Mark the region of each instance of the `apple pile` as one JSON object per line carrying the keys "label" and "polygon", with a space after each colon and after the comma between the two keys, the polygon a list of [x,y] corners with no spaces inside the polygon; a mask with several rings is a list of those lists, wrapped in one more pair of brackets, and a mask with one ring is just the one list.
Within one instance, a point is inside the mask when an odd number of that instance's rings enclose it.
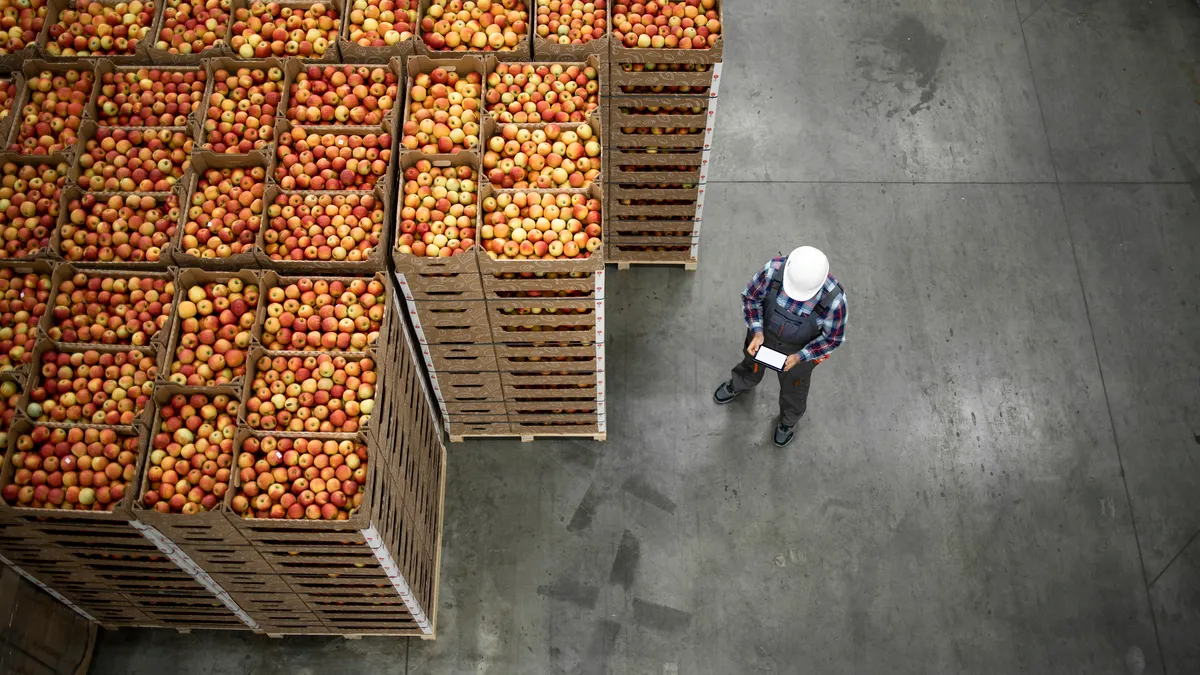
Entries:
{"label": "apple pile", "polygon": [[0,23],[8,37],[0,45],[0,55],[14,54],[28,46],[35,44],[44,24],[48,10],[48,0],[0,0],[0,11],[4,16]]}
{"label": "apple pile", "polygon": [[421,23],[422,38],[426,46],[432,51],[513,51],[528,31],[528,15],[525,3],[520,0],[479,0],[474,3],[457,0],[431,0]]}
{"label": "apple pile", "polygon": [[230,47],[243,59],[292,56],[303,58],[322,58],[331,47],[336,45],[340,24],[336,8],[330,8],[317,2],[306,9],[281,6],[278,2],[267,3],[252,1],[248,7],[235,8]]}
{"label": "apple pile", "polygon": [[392,137],[389,133],[360,135],[356,134],[324,134],[310,133],[302,127],[295,127],[288,133],[284,133],[277,148],[278,163],[273,176],[283,190],[373,190],[375,183],[386,175],[391,158]]}
{"label": "apple pile", "polygon": [[152,440],[147,477],[148,483],[142,496],[143,505],[162,513],[194,514],[215,509],[227,491],[233,462],[234,436],[237,430],[238,401],[224,394],[211,395],[198,394],[175,394],[159,408],[160,427]]}
{"label": "apple pile", "polygon": [[157,370],[154,356],[136,349],[109,353],[91,350],[64,354],[49,349],[41,354],[41,376],[37,386],[30,390],[26,414],[32,421],[105,425],[131,425],[149,403]]}
{"label": "apple pile", "polygon": [[353,433],[365,426],[373,409],[376,377],[374,361],[368,357],[322,354],[312,354],[305,356],[261,356],[256,363],[251,396],[246,402],[246,423],[252,430],[321,433]]}
{"label": "apple pile", "polygon": [[267,350],[322,351],[363,351],[377,340],[386,305],[383,285],[375,279],[358,278],[348,281],[303,277],[287,285],[268,288],[266,315],[261,342]]}
{"label": "apple pile", "polygon": [[[590,291],[580,290],[530,290],[526,291],[498,291],[497,293],[500,297],[511,298],[555,298],[582,297],[590,295]],[[498,280],[571,279],[583,279],[588,274],[583,272],[560,273],[552,272],[523,272],[517,273],[507,272],[492,275]]]}
{"label": "apple pile", "polygon": [[284,74],[281,68],[273,67],[265,69],[240,68],[232,72],[222,69],[216,71],[206,119],[204,124],[205,142],[204,149],[219,153],[245,153],[264,147],[273,140],[273,129],[276,112],[281,99]]}
{"label": "apple pile", "polygon": [[536,31],[538,35],[552,42],[565,45],[585,44],[593,40],[604,37],[607,25],[605,0],[594,0],[586,2],[582,0],[537,0],[536,21]]}
{"label": "apple pile", "polygon": [[358,125],[379,126],[394,106],[399,92],[398,77],[388,68],[382,67],[341,65],[320,67],[311,66],[297,74],[290,87],[287,118],[294,124],[341,125]]}
{"label": "apple pile", "polygon": [[2,381],[0,385],[0,450],[6,449],[8,441],[7,435],[16,412],[21,394],[21,390],[14,381]]}
{"label": "apple pile", "polygon": [[13,83],[12,79],[0,79],[0,123],[7,119],[10,114],[15,99],[18,93]]}
{"label": "apple pile", "polygon": [[585,122],[587,114],[599,107],[599,85],[597,70],[590,66],[555,64],[510,64],[500,63],[487,79],[486,102],[490,113],[502,123]]}
{"label": "apple pile", "polygon": [[33,165],[5,162],[0,168],[0,258],[23,258],[49,246],[51,235],[58,219],[61,190],[66,181],[69,165],[65,163]]}
{"label": "apple pile", "polygon": [[157,262],[161,260],[161,252],[175,234],[180,215],[175,195],[171,194],[164,197],[132,194],[99,196],[93,193],[86,193],[67,202],[68,217],[60,229],[60,254],[69,262]]}
{"label": "apple pile", "polygon": [[698,106],[620,106],[619,111],[624,114],[633,115],[648,115],[652,116],[665,115],[698,115],[706,113],[706,107]]}
{"label": "apple pile", "polygon": [[483,214],[480,236],[491,259],[527,259],[586,258],[601,247],[601,201],[579,193],[501,192],[493,196],[485,197],[482,202]]}
{"label": "apple pile", "polygon": [[173,55],[182,54],[198,54],[211,47],[218,41],[224,39],[229,20],[231,0],[168,0],[163,12],[162,26],[153,47]]}
{"label": "apple pile", "polygon": [[137,435],[125,435],[111,429],[79,428],[50,428],[39,425],[17,438],[12,462],[14,469],[11,483],[4,486],[1,495],[9,506],[86,511],[110,511],[121,501],[137,477],[137,463],[140,440]]}
{"label": "apple pile", "polygon": [[479,121],[482,104],[481,93],[482,76],[472,71],[462,78],[458,73],[435,67],[429,74],[421,73],[413,76],[413,85],[410,91],[409,119],[403,125],[402,147],[409,150],[418,150],[426,154],[449,153],[473,149],[479,145]]}
{"label": "apple pile", "polygon": [[477,178],[474,170],[468,166],[442,168],[434,167],[429,160],[421,160],[405,171],[404,195],[400,213],[400,232],[397,249],[402,253],[431,257],[447,257],[465,252],[475,244],[475,222],[477,215]]}
{"label": "apple pile", "polygon": [[240,278],[232,276],[224,283],[213,282],[186,288],[186,297],[180,299],[176,310],[179,321],[179,335],[168,379],[173,384],[192,386],[217,386],[231,383],[235,379],[245,375],[247,352],[251,343],[251,330],[254,324],[259,300],[259,290],[257,284],[247,284]]}
{"label": "apple pile", "polygon": [[84,109],[90,98],[94,81],[94,74],[90,71],[69,70],[59,73],[44,71],[26,81],[28,97],[23,106],[16,135],[8,147],[9,151],[25,154],[44,155],[73,148],[78,143],[78,132],[84,116]]}
{"label": "apple pile", "polygon": [[[708,72],[712,66],[705,64],[647,63],[623,63],[619,65],[625,73],[642,72]],[[674,85],[669,86],[663,85],[644,86],[640,85],[621,85],[621,93],[634,94],[658,94],[662,93],[681,94],[701,94],[708,91],[709,85],[694,85],[690,86]]]}
{"label": "apple pile", "polygon": [[168,192],[182,177],[189,166],[193,140],[186,131],[167,128],[133,129],[102,127],[96,130],[95,136],[85,143],[83,152],[77,160],[82,170],[78,179],[81,189],[94,192]]}
{"label": "apple pile", "polygon": [[348,7],[349,40],[363,47],[392,47],[413,37],[417,22],[418,0],[353,0]]}
{"label": "apple pile", "polygon": [[618,4],[613,7],[612,21],[614,38],[627,48],[680,49],[707,49],[715,45],[721,33],[721,28],[715,0],[651,0],[646,3]]}
{"label": "apple pile", "polygon": [[267,208],[267,228],[264,232],[264,251],[272,260],[301,261],[341,261],[358,262],[367,260],[380,241],[385,215],[385,205],[371,193],[353,194],[281,194]]}
{"label": "apple pile", "polygon": [[79,272],[59,283],[51,311],[54,321],[47,334],[54,341],[69,343],[85,343],[144,347],[166,324],[171,311],[175,282],[159,277],[123,276],[109,276],[103,272],[91,273]]}
{"label": "apple pile", "polygon": [[45,48],[50,57],[92,57],[133,54],[139,42],[147,38],[154,20],[155,6],[153,0],[144,3],[140,0],[108,4],[100,0],[76,0],[66,5],[59,13],[57,23],[50,25],[49,40]]}
{"label": "apple pile", "polygon": [[487,150],[483,156],[482,165],[494,187],[523,189],[583,188],[600,177],[600,157],[601,146],[588,123],[565,129],[554,123],[532,129],[512,125],[504,125],[499,128],[499,134],[488,139]]}
{"label": "apple pile", "polygon": [[367,446],[348,440],[338,441],[266,436],[261,438],[249,437],[244,440],[237,459],[241,487],[231,501],[232,510],[245,518],[257,518],[325,520],[347,520],[361,504],[367,481]]}
{"label": "apple pile", "polygon": [[0,372],[19,368],[30,361],[36,337],[37,324],[46,311],[50,298],[51,284],[49,274],[18,274],[12,268],[4,267],[0,269]]}
{"label": "apple pile", "polygon": [[250,251],[253,247],[262,222],[266,171],[264,167],[255,166],[247,168],[210,169],[200,176],[192,193],[180,245],[186,254],[207,259],[222,259]]}
{"label": "apple pile", "polygon": [[167,126],[182,127],[188,124],[188,115],[197,109],[203,96],[206,79],[205,71],[186,72],[144,68],[115,73],[109,72],[103,74],[96,104],[99,126]]}

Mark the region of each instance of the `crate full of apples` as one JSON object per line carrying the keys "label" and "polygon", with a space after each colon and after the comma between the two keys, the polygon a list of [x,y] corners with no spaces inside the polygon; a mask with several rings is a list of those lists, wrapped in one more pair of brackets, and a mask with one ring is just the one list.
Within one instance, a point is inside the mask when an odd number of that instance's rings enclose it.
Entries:
{"label": "crate full of apples", "polygon": [[594,184],[586,190],[566,191],[517,191],[497,190],[486,184],[482,192],[479,238],[485,254],[478,257],[481,273],[527,272],[552,272],[561,273],[595,271],[603,266],[602,219],[603,195],[598,184]]}
{"label": "crate full of apples", "polygon": [[149,54],[153,63],[167,65],[199,65],[202,59],[232,55],[229,43],[232,9],[232,0],[162,0],[163,7],[153,31]]}
{"label": "crate full of apples", "polygon": [[332,65],[312,64],[297,60],[289,61],[284,68],[286,99],[282,117],[294,126],[356,126],[375,127],[383,125],[395,133],[400,104],[403,100],[403,62],[397,57],[384,64],[351,63]]}
{"label": "crate full of apples", "polygon": [[211,153],[196,153],[191,160],[191,169],[178,189],[182,206],[172,251],[173,260],[177,265],[217,270],[233,270],[256,266],[259,254],[257,244],[265,213],[267,201],[273,197],[266,192],[276,189],[268,183],[269,158],[258,155],[218,155]]}
{"label": "crate full of apples", "polygon": [[239,59],[257,59],[294,57],[314,62],[336,62],[338,58],[337,43],[341,25],[340,4],[323,0],[285,0],[281,2],[263,2],[259,0],[233,0],[233,23],[230,29],[230,49]]}
{"label": "crate full of apples", "polygon": [[480,135],[483,111],[483,84],[486,72],[494,65],[495,59],[464,55],[455,59],[435,60],[420,55],[407,60],[406,83],[408,109],[402,125],[400,142],[402,151],[418,151],[428,154],[453,154],[464,151],[476,151],[481,142]]}
{"label": "crate full of apples", "polygon": [[186,269],[179,272],[175,285],[176,299],[170,338],[166,351],[166,364],[159,384],[206,388],[226,386],[240,387],[247,373],[249,352],[265,317],[265,308],[260,293],[261,273],[256,270],[245,270],[238,272],[213,272],[196,269]]}
{"label": "crate full of apples", "polygon": [[85,192],[77,186],[68,186],[64,193],[63,206],[52,240],[52,247],[61,258],[81,268],[104,267],[143,268],[165,270],[171,260],[170,249],[181,213],[175,193],[141,195],[134,193],[101,193]]}
{"label": "crate full of apples", "polygon": [[590,57],[596,57],[607,65],[609,51],[609,0],[531,0],[535,10],[533,43],[533,56],[535,61],[582,61]]}
{"label": "crate full of apples", "polygon": [[96,64],[95,75],[97,82],[85,111],[88,116],[103,126],[187,127],[192,124],[191,115],[202,109],[202,104],[207,86],[207,72],[204,68],[188,67],[117,66],[111,60],[103,59]]}
{"label": "crate full of apples", "polygon": [[38,332],[44,328],[44,320],[51,302],[52,288],[52,265],[44,260],[16,265],[7,265],[0,267],[0,376],[23,381],[29,376]]}
{"label": "crate full of apples", "polygon": [[104,127],[88,119],[81,128],[79,154],[68,176],[69,181],[90,192],[168,193],[181,182],[190,165],[193,140],[187,129],[167,127]]}
{"label": "crate full of apples", "polygon": [[174,299],[175,279],[173,274],[163,273],[79,269],[69,264],[62,264],[55,269],[52,279],[47,322],[42,331],[57,349],[99,347],[161,348],[165,346]]}
{"label": "crate full of apples", "polygon": [[485,96],[487,113],[501,123],[584,122],[600,105],[600,97],[607,94],[607,82],[601,76],[605,69],[598,57],[592,56],[580,63],[497,63],[488,75]]}
{"label": "crate full of apples", "polygon": [[70,167],[66,162],[42,163],[26,158],[11,158],[0,163],[0,197],[7,205],[0,213],[0,260],[10,262],[47,257],[59,215],[61,193],[67,183]]}
{"label": "crate full of apples", "polygon": [[138,427],[148,424],[153,412],[152,396],[155,382],[164,353],[154,348],[130,348],[100,345],[63,345],[60,349],[48,340],[37,343],[32,360],[34,371],[27,382],[23,410],[25,417],[34,423],[52,427],[86,425],[125,429],[130,433],[136,433]]}
{"label": "crate full of apples", "polygon": [[357,191],[372,192],[379,184],[386,195],[390,192],[394,175],[392,157],[392,134],[385,126],[294,126],[285,121],[279,128],[280,139],[276,149],[274,180],[285,191]]}
{"label": "crate full of apples", "polygon": [[39,41],[48,56],[55,59],[96,58],[108,58],[121,63],[149,64],[148,48],[152,41],[151,30],[155,21],[157,5],[154,0],[134,0],[114,2],[110,0],[49,0],[48,25]]}
{"label": "crate full of apples", "polygon": [[346,5],[341,34],[338,42],[342,60],[349,63],[384,63],[394,58],[404,59],[416,53],[416,35],[418,28],[418,0],[349,0]]}
{"label": "crate full of apples", "polygon": [[598,117],[594,116],[590,121],[578,123],[512,124],[497,124],[489,119],[484,123],[485,151],[482,157],[482,164],[485,175],[493,187],[504,189],[583,189],[602,179],[601,152],[601,131]]}
{"label": "crate full of apples", "polygon": [[368,429],[375,402],[374,398],[377,381],[377,357],[373,350],[362,352],[270,352],[257,348],[251,351],[251,370],[243,390],[241,419],[247,429],[257,432],[354,434]]}
{"label": "crate full of apples", "polygon": [[[403,270],[414,271],[425,259],[458,258],[448,264],[461,263],[473,257],[478,216],[478,157],[465,153],[447,156],[427,156],[417,153],[406,153],[401,159],[402,186],[397,209],[396,247],[392,256]],[[460,271],[478,271],[471,260],[469,265]]]}
{"label": "crate full of apples", "polygon": [[378,185],[370,192],[357,191],[287,192],[273,190],[266,205],[266,219],[259,235],[260,262],[263,267],[291,274],[308,272],[327,273],[371,273],[384,269],[386,240],[384,225],[387,210],[383,187]]}
{"label": "crate full of apples", "polygon": [[619,1],[610,7],[611,31],[610,56],[614,64],[627,63],[656,63],[709,64],[721,62],[723,56],[722,9],[718,0],[662,0],[658,2],[639,3]]}
{"label": "crate full of apples", "polygon": [[274,57],[253,61],[222,57],[204,61],[207,83],[203,104],[196,116],[196,148],[220,154],[258,154],[270,159],[276,141],[274,129],[278,111],[285,97],[285,61]]}
{"label": "crate full of apples", "polygon": [[5,140],[8,151],[25,155],[52,155],[56,160],[69,162],[73,158],[88,104],[92,95],[95,78],[92,67],[85,62],[55,63],[39,60],[25,61],[21,66],[25,84],[12,112],[16,117],[11,123],[10,132]]}
{"label": "crate full of apples", "polygon": [[468,52],[492,55],[503,61],[526,61],[530,54],[530,15],[525,0],[484,0],[474,3],[463,3],[458,0],[420,0],[420,39],[415,46],[419,54],[441,58]]}

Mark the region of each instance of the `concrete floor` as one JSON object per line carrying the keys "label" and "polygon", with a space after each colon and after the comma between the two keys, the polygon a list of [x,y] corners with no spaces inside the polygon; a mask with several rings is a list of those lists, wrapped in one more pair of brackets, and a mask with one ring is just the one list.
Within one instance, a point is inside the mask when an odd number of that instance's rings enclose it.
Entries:
{"label": "concrete floor", "polygon": [[[727,0],[727,65],[699,272],[646,268],[610,275],[610,442],[477,442],[451,447],[438,641],[275,639],[236,635],[122,631],[102,639],[95,675],[277,673],[726,675],[731,673],[1122,674],[1200,672],[1200,162],[1200,10],[1192,0],[1040,0],[944,2],[933,0]],[[804,242],[824,248],[851,296],[849,342],[818,374],[799,440],[785,452],[770,447],[776,384],[721,409],[709,397],[737,358],[742,332],[737,293],[766,257]]]}

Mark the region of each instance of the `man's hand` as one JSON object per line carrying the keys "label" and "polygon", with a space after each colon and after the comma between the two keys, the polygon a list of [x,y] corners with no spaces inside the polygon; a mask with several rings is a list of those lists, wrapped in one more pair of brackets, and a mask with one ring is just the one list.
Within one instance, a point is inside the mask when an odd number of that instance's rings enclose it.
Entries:
{"label": "man's hand", "polygon": [[746,350],[749,355],[754,356],[762,345],[764,341],[764,336],[762,332],[756,332],[752,338]]}
{"label": "man's hand", "polygon": [[787,357],[783,369],[784,372],[790,371],[794,367],[802,360],[799,354],[792,354]]}

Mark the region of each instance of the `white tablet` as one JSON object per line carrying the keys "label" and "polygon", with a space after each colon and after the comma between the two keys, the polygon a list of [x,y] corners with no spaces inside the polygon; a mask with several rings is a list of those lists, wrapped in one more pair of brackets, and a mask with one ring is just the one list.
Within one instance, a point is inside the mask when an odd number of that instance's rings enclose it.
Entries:
{"label": "white tablet", "polygon": [[786,361],[787,355],[761,345],[755,356],[756,361],[778,371],[782,371]]}

